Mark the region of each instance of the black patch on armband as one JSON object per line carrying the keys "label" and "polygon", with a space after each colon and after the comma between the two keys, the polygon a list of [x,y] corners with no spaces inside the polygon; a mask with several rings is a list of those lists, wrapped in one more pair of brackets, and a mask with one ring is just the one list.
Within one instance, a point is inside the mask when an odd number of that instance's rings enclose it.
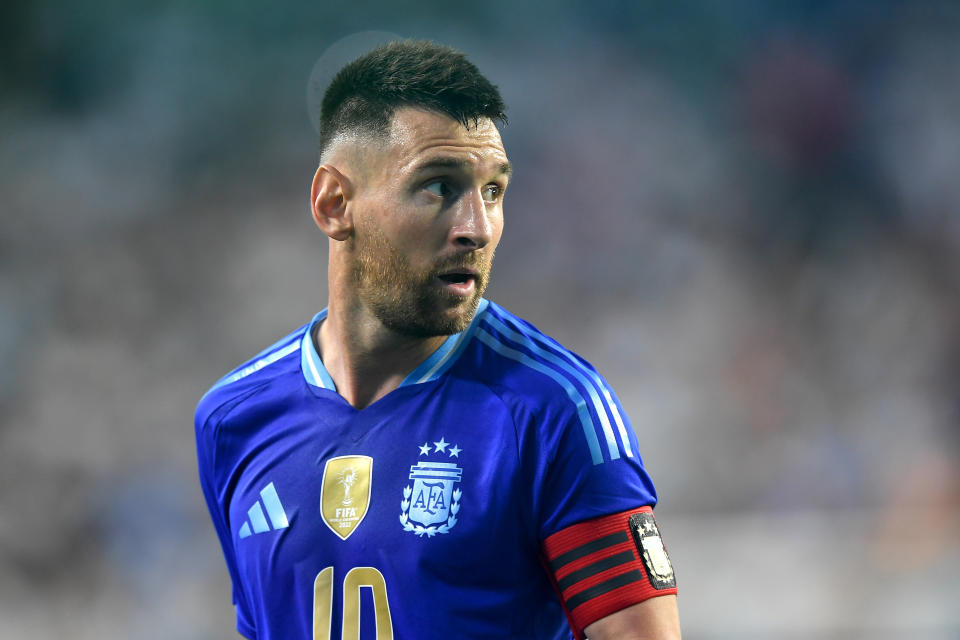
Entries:
{"label": "black patch on armband", "polygon": [[629,520],[630,529],[640,557],[643,561],[651,587],[660,590],[676,587],[676,583],[673,568],[661,538],[660,533],[652,513],[646,512],[640,512],[631,516]]}

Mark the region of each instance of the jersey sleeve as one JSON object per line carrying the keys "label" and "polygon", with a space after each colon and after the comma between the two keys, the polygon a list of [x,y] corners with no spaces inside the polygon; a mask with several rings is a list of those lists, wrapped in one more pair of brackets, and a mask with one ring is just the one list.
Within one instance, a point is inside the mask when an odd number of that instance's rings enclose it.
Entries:
{"label": "jersey sleeve", "polygon": [[257,640],[257,635],[247,600],[243,592],[239,587],[238,572],[233,542],[227,520],[227,502],[220,484],[217,480],[214,466],[216,446],[215,430],[205,414],[202,402],[195,418],[195,422],[200,483],[226,562],[232,585],[232,599],[236,613],[236,628],[239,633],[250,640]]}
{"label": "jersey sleeve", "polygon": [[[636,435],[619,402],[604,380],[595,374],[596,402],[587,402],[586,406],[568,402],[546,409],[538,430],[541,449],[535,502],[540,524],[540,538],[547,569],[576,637],[583,640],[586,626],[612,613],[652,597],[676,593],[676,582],[651,509],[657,502],[656,491],[640,457]],[[591,445],[592,433],[599,448]]]}
{"label": "jersey sleeve", "polygon": [[577,640],[585,640],[584,629],[590,624],[620,610],[653,597],[678,593],[672,567],[650,507],[646,506],[578,523],[555,533],[542,543],[551,579]]}

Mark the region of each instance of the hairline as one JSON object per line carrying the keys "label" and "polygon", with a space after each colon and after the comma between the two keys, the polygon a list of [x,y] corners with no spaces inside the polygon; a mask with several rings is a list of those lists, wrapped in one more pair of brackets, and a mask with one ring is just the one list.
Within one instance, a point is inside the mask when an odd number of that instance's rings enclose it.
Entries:
{"label": "hairline", "polygon": [[[487,120],[500,132],[496,122],[499,118],[483,115],[469,117],[466,123],[443,110],[412,103],[402,103],[392,107],[385,132],[378,126],[359,124],[338,131],[329,141],[320,155],[320,165],[329,162],[339,149],[352,144],[355,148],[364,146],[369,143],[375,143],[380,150],[385,149],[391,138],[398,113],[406,108],[445,117],[464,126],[469,130],[471,119],[474,127],[478,127],[482,121]],[[362,154],[362,150],[355,152]]]}

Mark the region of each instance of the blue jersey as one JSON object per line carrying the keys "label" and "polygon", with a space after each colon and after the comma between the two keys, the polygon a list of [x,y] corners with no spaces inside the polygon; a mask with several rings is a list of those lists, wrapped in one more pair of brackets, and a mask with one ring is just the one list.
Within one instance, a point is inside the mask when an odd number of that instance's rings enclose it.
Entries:
{"label": "blue jersey", "polygon": [[673,588],[672,579],[656,584],[656,570],[664,571],[660,544],[645,561],[642,524],[611,533],[592,524],[614,514],[643,515],[656,501],[655,489],[641,463],[635,434],[610,386],[589,364],[499,306],[484,300],[467,330],[450,337],[396,389],[361,411],[351,406],[337,392],[312,342],[312,330],[326,312],[221,380],[202,398],[195,417],[200,479],[232,578],[238,632],[255,640],[494,638],[552,639],[582,637],[582,627],[607,612]]}

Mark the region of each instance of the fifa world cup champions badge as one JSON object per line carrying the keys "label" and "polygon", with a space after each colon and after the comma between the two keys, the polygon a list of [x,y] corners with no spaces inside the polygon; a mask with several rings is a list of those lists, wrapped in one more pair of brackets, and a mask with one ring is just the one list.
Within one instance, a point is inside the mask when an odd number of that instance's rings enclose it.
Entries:
{"label": "fifa world cup champions badge", "polygon": [[462,469],[455,463],[447,460],[459,458],[461,450],[456,444],[447,443],[443,437],[438,441],[433,443],[433,448],[428,441],[419,447],[420,456],[427,456],[426,460],[420,460],[410,468],[409,478],[413,482],[404,487],[399,518],[404,531],[411,532],[421,537],[426,534],[429,538],[439,533],[447,533],[457,524],[462,492],[457,485],[461,481]]}
{"label": "fifa world cup champions badge", "polygon": [[324,522],[337,535],[344,541],[354,532],[367,513],[370,497],[373,458],[362,455],[350,455],[332,458],[327,461],[324,468],[321,491],[321,511]]}

